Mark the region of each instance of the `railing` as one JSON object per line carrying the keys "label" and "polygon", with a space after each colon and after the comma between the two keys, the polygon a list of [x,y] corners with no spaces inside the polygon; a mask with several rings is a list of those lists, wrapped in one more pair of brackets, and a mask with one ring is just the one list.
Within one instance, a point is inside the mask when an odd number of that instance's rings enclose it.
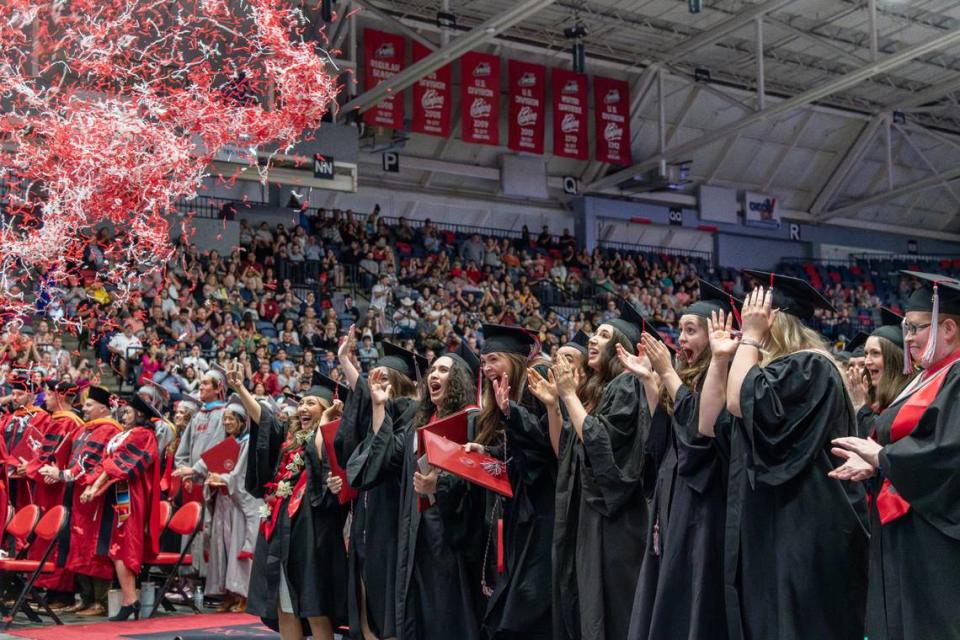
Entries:
{"label": "railing", "polygon": [[599,246],[604,249],[610,249],[630,252],[633,253],[648,253],[691,258],[703,260],[707,262],[712,262],[713,256],[712,252],[658,246],[635,243],[631,243],[608,241],[599,241]]}

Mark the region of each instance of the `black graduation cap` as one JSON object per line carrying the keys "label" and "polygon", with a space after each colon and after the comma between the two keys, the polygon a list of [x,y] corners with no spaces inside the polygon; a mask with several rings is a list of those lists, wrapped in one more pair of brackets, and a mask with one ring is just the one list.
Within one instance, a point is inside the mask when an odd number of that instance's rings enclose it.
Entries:
{"label": "black graduation cap", "polygon": [[109,390],[101,386],[91,385],[88,390],[88,398],[93,400],[107,407],[111,406],[111,394]]}
{"label": "black graduation cap", "polygon": [[567,346],[576,349],[585,355],[587,352],[590,336],[582,330],[578,330],[571,340],[570,340],[562,346]]}
{"label": "black graduation cap", "polygon": [[143,399],[140,395],[135,393],[131,397],[127,402],[127,405],[146,416],[148,420],[152,418],[160,418],[162,417],[158,410],[154,406]]}
{"label": "black graduation cap", "polygon": [[938,294],[938,312],[953,315],[960,315],[960,280],[939,274],[904,270],[900,273],[911,276],[920,280],[920,287],[913,292],[905,307],[905,312],[933,312],[934,293]]}
{"label": "black graduation cap", "polygon": [[383,346],[384,356],[377,361],[376,366],[381,366],[389,368],[398,372],[413,380],[418,380],[421,375],[425,373],[429,365],[428,360],[424,357],[416,353],[398,346],[394,344],[384,341]]}
{"label": "black graduation cap", "polygon": [[313,379],[313,386],[301,395],[301,397],[310,396],[319,397],[324,400],[329,404],[333,403],[335,397],[345,404],[350,394],[350,388],[319,372],[314,372]]}
{"label": "black graduation cap", "polygon": [[14,372],[9,375],[7,379],[7,385],[13,390],[34,392],[35,390],[33,382],[30,377],[19,372]]}
{"label": "black graduation cap", "polygon": [[622,298],[621,297],[619,307],[621,317],[610,320],[607,324],[609,324],[624,334],[631,346],[634,346],[639,343],[642,332],[647,329],[647,323],[644,317],[640,314],[629,300]]}
{"label": "black graduation cap", "polygon": [[474,379],[477,379],[480,371],[481,363],[479,357],[472,351],[463,337],[458,336],[459,340],[458,344],[455,348],[450,350],[446,355],[458,360],[470,370]]}
{"label": "black graduation cap", "polygon": [[693,315],[707,319],[711,318],[711,313],[719,311],[730,312],[742,306],[742,301],[737,299],[723,289],[700,278],[698,282],[699,286],[700,299],[685,309],[682,315]]}
{"label": "black graduation cap", "polygon": [[484,323],[482,327],[484,342],[481,349],[481,354],[498,353],[507,353],[529,357],[539,350],[539,339],[523,327],[491,324]]}
{"label": "black graduation cap", "polygon": [[773,307],[802,319],[810,319],[817,308],[831,311],[837,311],[826,297],[805,280],[785,275],[763,271],[744,269],[743,273],[755,280],[760,286],[773,288]]}
{"label": "black graduation cap", "polygon": [[78,394],[78,388],[75,383],[64,381],[58,381],[54,378],[50,378],[44,381],[44,386],[49,390],[65,396],[70,396]]}
{"label": "black graduation cap", "polygon": [[856,336],[845,345],[845,350],[850,353],[850,357],[864,357],[864,346],[867,340],[871,335],[863,332],[859,332]]}
{"label": "black graduation cap", "polygon": [[902,326],[903,317],[895,312],[885,307],[881,307],[881,325],[874,330],[870,335],[887,339],[902,350],[904,345]]}

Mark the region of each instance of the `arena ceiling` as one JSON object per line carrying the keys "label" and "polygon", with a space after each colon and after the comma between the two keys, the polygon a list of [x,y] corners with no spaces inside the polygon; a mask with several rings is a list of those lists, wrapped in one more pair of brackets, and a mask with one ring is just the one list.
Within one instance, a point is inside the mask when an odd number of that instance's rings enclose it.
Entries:
{"label": "arena ceiling", "polygon": [[[960,0],[705,0],[701,13],[691,14],[683,0],[341,0],[337,10],[355,23],[401,32],[439,50],[438,59],[472,38],[469,48],[569,68],[570,44],[563,30],[580,22],[586,29],[587,71],[630,79],[633,167],[623,168],[546,156],[552,200],[562,206],[559,176],[578,175],[586,193],[630,195],[619,187],[628,179],[663,162],[692,161],[692,186],[703,183],[773,193],[792,218],[882,228],[888,226],[960,234]],[[366,153],[360,183],[399,189],[495,198],[499,196],[499,159],[507,149],[462,143],[456,130],[448,140],[410,134],[403,147],[404,168],[398,175],[379,172],[379,154]],[[438,9],[457,15],[457,29],[444,34],[435,22]],[[349,50],[349,28],[330,27],[334,44]],[[695,69],[709,70],[710,81],[694,81]],[[361,92],[347,103],[348,110],[370,96]]]}

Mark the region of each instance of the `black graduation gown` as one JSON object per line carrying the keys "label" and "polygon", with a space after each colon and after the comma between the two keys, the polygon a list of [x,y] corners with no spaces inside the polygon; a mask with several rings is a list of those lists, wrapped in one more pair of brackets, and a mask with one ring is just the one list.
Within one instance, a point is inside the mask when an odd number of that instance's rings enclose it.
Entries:
{"label": "black graduation gown", "polygon": [[477,640],[481,637],[477,607],[479,600],[475,566],[459,546],[462,541],[456,539],[461,532],[446,531],[438,508],[434,507],[418,513],[418,496],[413,488],[413,473],[417,471],[416,430],[396,424],[388,411],[380,430],[358,446],[350,463],[349,475],[361,481],[359,486],[375,487],[378,483],[395,482],[400,486],[397,528],[397,556],[395,598],[397,640]]}
{"label": "black graduation gown", "polygon": [[[318,454],[313,437],[304,446],[305,467],[302,473],[308,473],[305,497],[292,519],[287,512],[288,496],[274,507],[281,510],[270,540],[260,531],[256,544],[248,593],[247,612],[260,618],[273,629],[277,629],[281,563],[288,580],[294,613],[303,621],[305,633],[309,633],[308,617],[330,617],[335,627],[345,623],[347,618],[345,588],[347,582],[346,551],[343,536],[345,510],[325,485],[330,466]],[[252,448],[249,454],[244,487],[253,497],[264,498],[264,485],[274,480],[281,457],[281,449],[286,437],[286,431],[269,410],[262,406],[260,424],[251,421],[250,434]],[[343,447],[339,431],[335,446],[339,456]]]}
{"label": "black graduation gown", "polygon": [[565,424],[561,435],[553,548],[554,579],[553,584],[554,634],[558,639],[621,640],[627,635],[634,594],[642,561],[648,518],[648,509],[643,486],[645,453],[651,422],[642,385],[631,373],[623,373],[608,384],[597,407],[584,421],[582,442],[570,424]]}
{"label": "black graduation gown", "polygon": [[718,424],[717,437],[729,440],[721,445],[730,452],[723,566],[728,628],[731,640],[831,640],[862,640],[867,578],[867,541],[865,495],[861,486],[826,477],[836,465],[829,452],[832,439],[856,434],[855,414],[836,366],[824,353],[802,351],[774,361],[764,368],[755,365],[747,374],[741,390],[742,419],[734,419],[728,427]]}
{"label": "black graduation gown", "polygon": [[876,509],[871,509],[870,578],[867,623],[869,640],[890,640],[960,638],[960,615],[957,611],[956,595],[960,592],[960,364],[954,364],[929,408],[923,413],[914,432],[896,442],[890,443],[890,427],[904,401],[895,404],[879,415],[876,422],[878,441],[885,446],[879,455],[881,476],[890,479],[896,491],[912,505],[906,514],[882,526]]}
{"label": "black graduation gown", "polygon": [[[676,396],[671,424],[670,444],[659,467],[646,552],[637,586],[628,638],[632,640],[723,640],[727,637],[724,621],[723,582],[722,564],[726,464],[713,439],[700,435],[698,429],[699,395],[682,385]],[[717,423],[728,423],[731,415],[724,410]]]}
{"label": "black graduation gown", "polygon": [[857,419],[857,436],[861,438],[869,438],[872,434],[877,415],[870,406],[865,404],[857,412],[856,421]]}
{"label": "black graduation gown", "polygon": [[[483,535],[470,537],[471,556],[480,551],[476,571],[486,571],[485,578],[493,593],[483,601],[483,630],[488,639],[522,638],[532,640],[553,638],[551,604],[543,595],[550,592],[552,580],[552,543],[555,501],[557,459],[552,447],[542,405],[526,393],[521,405],[511,401],[511,413],[505,424],[506,453],[502,443],[488,447],[489,454],[508,460],[507,469],[514,495],[506,498],[448,474],[443,474],[438,492],[438,502],[446,527],[453,528],[458,520]],[[503,521],[504,573],[497,573],[497,522],[501,517]]]}
{"label": "black graduation gown", "polygon": [[[351,637],[362,638],[361,617],[361,586],[366,590],[367,623],[372,632],[379,638],[390,638],[396,636],[396,614],[395,603],[397,543],[397,524],[400,491],[399,476],[368,479],[363,477],[363,462],[367,458],[354,453],[345,467],[350,485],[360,491],[354,505],[350,534],[348,602]],[[351,433],[358,446],[373,437],[370,427],[372,423],[372,405],[367,381],[360,377],[344,409],[341,429]],[[409,398],[399,398],[388,403],[386,411],[393,417],[393,423],[401,428],[408,424],[418,404]]]}

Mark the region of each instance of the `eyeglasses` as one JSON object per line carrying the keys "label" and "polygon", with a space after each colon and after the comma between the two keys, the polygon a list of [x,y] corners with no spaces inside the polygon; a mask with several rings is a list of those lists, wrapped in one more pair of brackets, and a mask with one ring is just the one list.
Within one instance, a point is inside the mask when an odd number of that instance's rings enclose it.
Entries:
{"label": "eyeglasses", "polygon": [[911,323],[907,322],[903,322],[902,325],[903,331],[905,335],[914,335],[926,329],[932,325],[932,323],[918,324]]}

